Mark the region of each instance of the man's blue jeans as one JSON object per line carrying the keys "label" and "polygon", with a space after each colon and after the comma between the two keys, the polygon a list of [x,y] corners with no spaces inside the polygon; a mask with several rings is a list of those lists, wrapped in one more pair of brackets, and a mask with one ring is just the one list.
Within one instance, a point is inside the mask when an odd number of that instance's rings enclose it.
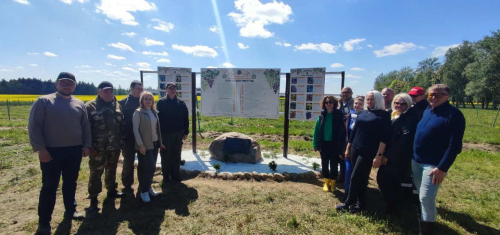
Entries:
{"label": "man's blue jeans", "polygon": [[421,220],[427,222],[435,222],[437,216],[436,201],[436,197],[438,192],[439,186],[432,183],[433,176],[427,175],[434,169],[438,167],[433,165],[427,164],[418,163],[412,159],[412,168],[413,176],[418,193],[419,193],[419,197],[421,209]]}

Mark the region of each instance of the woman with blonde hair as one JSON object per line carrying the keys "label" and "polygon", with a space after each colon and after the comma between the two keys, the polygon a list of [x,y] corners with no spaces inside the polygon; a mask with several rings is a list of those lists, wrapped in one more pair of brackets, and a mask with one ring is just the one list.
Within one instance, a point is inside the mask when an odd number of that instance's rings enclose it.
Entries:
{"label": "woman with blonde hair", "polygon": [[386,144],[390,140],[391,128],[390,114],[385,110],[384,99],[380,92],[376,91],[371,91],[366,94],[364,106],[365,110],[359,112],[352,131],[345,153],[345,157],[352,160],[353,168],[349,190],[347,198],[344,203],[336,206],[336,210],[345,211],[350,210],[352,214],[366,209],[366,191],[368,184],[369,176],[372,166],[380,164],[381,158],[385,150]]}
{"label": "woman with blonde hair", "polygon": [[323,97],[321,103],[322,111],[316,122],[313,135],[313,147],[315,151],[320,151],[322,172],[324,179],[324,184],[323,191],[327,192],[334,191],[338,174],[338,164],[342,158],[343,147],[345,144],[345,133],[346,129],[343,120],[344,115],[341,111],[337,109],[338,103],[337,99],[330,95]]}
{"label": "woman with blonde hair", "polygon": [[[398,208],[400,199],[398,195],[400,191],[401,182],[406,173],[411,171],[411,161],[413,154],[413,142],[416,128],[418,121],[415,116],[406,112],[411,108],[412,101],[411,97],[405,93],[397,94],[392,102],[392,134],[389,142],[388,142],[386,150],[382,157],[380,168],[377,174],[377,182],[386,202],[386,212],[391,213],[398,212]],[[375,168],[379,166],[374,164]]]}
{"label": "woman with blonde hair", "polygon": [[150,197],[155,197],[159,195],[151,186],[156,166],[158,152],[160,147],[163,149],[165,148],[161,143],[161,136],[159,119],[155,107],[153,94],[149,92],[143,92],[139,99],[140,107],[133,113],[133,130],[136,142],[136,150],[138,150],[138,170],[139,186],[141,190],[140,196],[143,202],[150,202]]}

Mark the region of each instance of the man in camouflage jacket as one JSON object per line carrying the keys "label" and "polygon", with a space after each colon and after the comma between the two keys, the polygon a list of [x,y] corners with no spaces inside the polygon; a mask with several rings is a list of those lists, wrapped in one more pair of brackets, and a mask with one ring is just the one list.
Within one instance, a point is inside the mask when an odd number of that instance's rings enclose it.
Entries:
{"label": "man in camouflage jacket", "polygon": [[85,104],[91,129],[92,141],[92,148],[89,162],[90,174],[88,187],[89,199],[91,199],[90,207],[86,211],[95,211],[99,210],[97,197],[102,190],[102,184],[101,177],[105,169],[105,185],[108,197],[123,197],[123,193],[117,191],[116,174],[117,165],[124,136],[124,129],[125,123],[123,114],[120,106],[113,94],[113,87],[111,83],[107,82],[102,82],[98,87],[98,94],[97,98]]}

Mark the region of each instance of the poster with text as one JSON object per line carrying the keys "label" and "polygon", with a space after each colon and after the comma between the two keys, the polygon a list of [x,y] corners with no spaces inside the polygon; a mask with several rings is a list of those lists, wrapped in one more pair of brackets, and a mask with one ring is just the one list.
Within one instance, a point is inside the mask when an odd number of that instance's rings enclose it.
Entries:
{"label": "poster with text", "polygon": [[280,69],[253,69],[231,68],[201,68],[201,98],[202,115],[211,116],[251,117],[262,118],[278,118],[279,112]]}
{"label": "poster with text", "polygon": [[324,95],[325,77],[325,68],[302,68],[298,69],[291,69],[290,78],[290,111],[289,116],[290,120],[305,120],[316,121],[322,110],[320,104],[321,101]]}
{"label": "poster with text", "polygon": [[168,82],[172,82],[176,84],[177,98],[185,102],[189,113],[191,113],[192,102],[192,89],[191,68],[185,68],[163,67],[158,67],[158,85],[159,97],[162,98],[166,96],[166,85]]}

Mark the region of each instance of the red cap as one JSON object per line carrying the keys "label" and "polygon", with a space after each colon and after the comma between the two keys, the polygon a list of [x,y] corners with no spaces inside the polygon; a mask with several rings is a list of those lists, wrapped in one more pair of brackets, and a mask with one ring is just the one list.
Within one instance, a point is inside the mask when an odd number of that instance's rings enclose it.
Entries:
{"label": "red cap", "polygon": [[423,95],[425,94],[425,90],[421,87],[413,87],[408,94],[411,95]]}

